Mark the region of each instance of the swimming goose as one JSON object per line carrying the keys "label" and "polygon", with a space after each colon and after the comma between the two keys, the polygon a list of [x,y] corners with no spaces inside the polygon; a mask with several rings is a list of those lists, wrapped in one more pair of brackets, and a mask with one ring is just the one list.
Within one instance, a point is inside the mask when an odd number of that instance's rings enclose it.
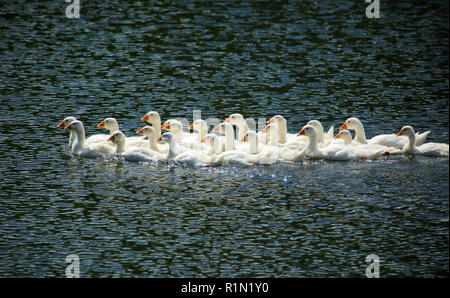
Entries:
{"label": "swimming goose", "polygon": [[405,126],[397,133],[396,137],[405,136],[408,138],[408,142],[402,149],[402,153],[406,155],[412,155],[410,156],[419,155],[439,157],[449,157],[449,145],[442,143],[435,143],[431,142],[423,144],[418,147],[416,140],[415,142],[416,135],[413,128],[410,126]]}
{"label": "swimming goose", "polygon": [[159,113],[155,111],[151,111],[141,118],[142,121],[145,121],[151,124],[155,129],[156,135],[158,139],[161,135],[161,131],[159,129],[161,126],[161,119]]}
{"label": "swimming goose", "polygon": [[354,146],[348,146],[341,144],[331,144],[324,148],[319,149],[318,145],[318,141],[317,134],[314,127],[311,125],[305,125],[302,129],[298,134],[307,136],[309,140],[309,144],[302,152],[299,156],[306,156],[316,158],[331,160],[340,160],[344,161],[353,160],[359,160],[374,159],[385,153],[383,149],[382,151],[369,154],[365,154],[354,149]]}
{"label": "swimming goose", "polygon": [[[377,144],[384,145],[388,147],[393,147],[401,149],[408,143],[408,138],[404,137],[397,138],[394,134],[388,134],[378,135],[369,140],[366,139],[365,131],[363,126],[360,120],[353,117],[346,120],[339,130],[347,129],[351,129],[355,130],[355,137],[353,141],[354,143],[365,144]],[[416,134],[416,146],[422,145],[425,141],[430,132],[431,131],[426,132],[421,134]]]}
{"label": "swimming goose", "polygon": [[234,131],[232,125],[228,122],[223,122],[212,129],[212,132],[217,132],[224,135],[225,139],[223,143],[222,141],[223,149],[224,151],[231,150],[235,150],[236,146],[234,136]]}
{"label": "swimming goose", "polygon": [[194,166],[203,166],[211,161],[211,157],[204,153],[205,152],[191,150],[185,151],[181,153],[177,150],[178,143],[174,135],[170,132],[167,132],[157,139],[161,141],[169,144],[169,150],[166,157],[167,160],[173,160],[173,161]]}
{"label": "swimming goose", "polygon": [[153,128],[155,127],[149,126],[145,126],[137,131],[136,133],[142,135],[147,136],[148,140],[149,149],[162,153],[167,153],[168,151],[168,146],[162,146],[162,144],[158,145],[156,141],[157,139],[157,131],[161,131],[158,129]]}
{"label": "swimming goose", "polygon": [[[104,128],[108,130],[109,130],[109,134],[112,135],[114,132],[119,131],[119,125],[116,119],[111,117],[105,119],[96,126],[99,128]],[[144,138],[135,136],[137,137],[127,137],[127,144],[131,146],[141,146],[145,147],[149,144],[148,143]]]}
{"label": "swimming goose", "polygon": [[116,149],[114,153],[118,155],[123,156],[126,160],[131,161],[138,162],[143,161],[141,162],[150,161],[157,161],[165,158],[165,155],[153,150],[147,148],[132,146],[127,146],[127,139],[124,134],[120,131],[116,131],[110,136],[108,140],[112,142],[112,143],[116,145]]}
{"label": "swimming goose", "polygon": [[[57,128],[63,128],[63,129],[72,122],[78,120],[74,117],[66,117],[62,122],[58,124]],[[75,141],[76,135],[72,130],[70,130],[69,143],[69,147],[71,148],[74,141]]]}
{"label": "swimming goose", "polygon": [[94,143],[86,144],[85,139],[85,132],[84,127],[81,121],[77,120],[67,125],[64,129],[67,130],[69,129],[76,134],[76,138],[72,145],[72,152],[81,156],[88,157],[97,157],[102,154],[111,154],[114,152],[114,148],[110,145],[103,143]]}

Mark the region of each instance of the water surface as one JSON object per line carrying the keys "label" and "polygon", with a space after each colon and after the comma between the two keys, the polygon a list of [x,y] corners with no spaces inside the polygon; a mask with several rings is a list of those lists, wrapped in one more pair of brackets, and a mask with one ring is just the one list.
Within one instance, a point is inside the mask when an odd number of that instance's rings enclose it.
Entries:
{"label": "water surface", "polygon": [[404,125],[413,125],[416,131],[432,130],[428,141],[448,143],[449,104],[448,59],[448,3],[444,1],[401,1],[382,3],[380,19],[366,19],[364,1],[272,1],[268,2],[190,1],[122,1],[118,3],[81,1],[81,19],[65,18],[65,1],[17,1],[0,4],[0,187],[0,277],[65,277],[66,255],[75,253],[80,257],[82,277],[364,277],[367,254],[377,254],[381,260],[381,277],[449,277],[449,158],[385,158],[372,162],[344,162],[306,161],[298,164],[248,167],[230,166],[211,168],[194,168],[171,164],[141,164],[117,160],[85,159],[72,155],[67,146],[68,134],[54,127],[65,117],[71,115],[83,120],[88,135],[104,132],[94,126],[107,117],[117,117],[122,131],[130,135],[145,124],[138,119],[151,110],[158,110],[164,119],[183,117],[190,120],[194,109],[201,110],[202,118],[215,117],[223,119],[234,112],[255,119],[281,114],[287,119],[289,132],[295,133],[310,119],[319,119],[325,127],[340,126],[350,115],[362,119],[369,137],[382,133],[396,133]]}

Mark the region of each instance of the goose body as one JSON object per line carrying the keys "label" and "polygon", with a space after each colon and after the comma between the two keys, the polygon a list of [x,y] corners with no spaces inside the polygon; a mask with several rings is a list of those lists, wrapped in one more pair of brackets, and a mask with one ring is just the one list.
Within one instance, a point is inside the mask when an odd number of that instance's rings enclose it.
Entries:
{"label": "goose body", "polygon": [[[104,128],[108,130],[109,130],[109,135],[112,135],[114,132],[119,131],[119,125],[116,119],[111,117],[105,119],[96,126],[99,127]],[[134,136],[136,137],[126,137],[127,141],[127,144],[131,146],[141,146],[146,147],[148,144],[146,140],[143,139],[145,138]]]}
{"label": "goose body", "polygon": [[[364,127],[359,119],[353,117],[346,120],[339,130],[347,129],[351,129],[355,130],[355,137],[353,142],[357,144],[377,144],[384,145],[388,147],[393,147],[401,149],[408,143],[408,138],[404,137],[397,138],[395,134],[388,134],[378,135],[368,140],[366,138]],[[430,131],[426,131],[425,133],[420,134],[416,134],[415,145],[418,146],[423,144],[430,133]]]}
{"label": "goose body", "polygon": [[310,125],[305,125],[299,133],[301,135],[306,135],[309,140],[308,146],[303,150],[301,156],[306,156],[316,158],[331,160],[338,160],[343,161],[358,160],[375,159],[384,153],[384,149],[378,152],[370,152],[368,155],[364,152],[359,151],[353,146],[342,144],[331,144],[324,148],[319,149],[318,145],[317,134],[314,127]]}
{"label": "goose body", "polygon": [[164,154],[159,153],[159,152],[151,150],[152,149],[136,146],[127,146],[127,139],[124,134],[120,131],[116,131],[109,137],[109,141],[116,145],[116,149],[114,153],[117,155],[124,156],[125,160],[137,162],[153,161],[157,161],[164,158]]}
{"label": "goose body", "polygon": [[85,132],[84,127],[81,121],[75,120],[69,124],[63,129],[67,130],[69,129],[76,134],[76,138],[73,143],[71,148],[72,152],[78,155],[85,157],[97,157],[103,154],[111,154],[114,152],[114,148],[110,145],[100,142],[87,144],[85,141]]}
{"label": "goose body", "polygon": [[431,142],[427,143],[417,146],[415,141],[416,135],[413,128],[410,126],[405,126],[397,133],[397,137],[404,136],[408,137],[408,142],[402,149],[402,153],[406,155],[410,155],[412,156],[419,155],[435,157],[449,157],[449,145],[442,143],[435,143]]}

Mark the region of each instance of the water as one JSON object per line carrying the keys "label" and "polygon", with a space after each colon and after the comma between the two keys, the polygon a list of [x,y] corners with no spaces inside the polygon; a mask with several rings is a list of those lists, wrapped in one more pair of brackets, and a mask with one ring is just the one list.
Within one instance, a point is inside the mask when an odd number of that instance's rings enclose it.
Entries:
{"label": "water", "polygon": [[308,120],[319,119],[325,127],[341,125],[350,115],[362,119],[369,137],[381,133],[396,133],[403,125],[412,124],[416,131],[432,130],[429,141],[449,143],[448,3],[444,1],[410,1],[382,2],[380,19],[366,19],[364,1],[277,1],[263,2],[189,1],[164,3],[156,1],[95,1],[81,1],[81,19],[65,18],[65,1],[4,1],[0,3],[0,174],[0,277],[64,277],[68,253],[80,256],[82,277],[365,277],[367,254],[376,254],[381,258],[380,276],[385,277],[449,277],[449,164],[447,158],[389,158],[371,162],[345,162],[307,161],[299,164],[249,167],[227,166],[203,169],[164,164],[142,164],[113,160],[85,159],[72,155],[67,148],[68,134],[54,127],[66,116],[75,116],[84,122],[87,134],[103,133],[94,126],[107,117],[115,117],[126,134],[130,135],[145,124],[138,119],[151,110],[158,110],[164,119],[182,117],[192,120],[193,109],[201,109],[202,118],[215,117],[223,119],[234,112],[256,119],[281,114],[287,119],[289,133],[297,132]]}

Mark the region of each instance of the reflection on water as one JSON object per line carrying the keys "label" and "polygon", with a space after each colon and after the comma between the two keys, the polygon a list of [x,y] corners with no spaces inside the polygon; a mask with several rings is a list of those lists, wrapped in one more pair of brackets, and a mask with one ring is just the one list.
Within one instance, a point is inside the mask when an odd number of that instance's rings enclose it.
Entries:
{"label": "reflection on water", "polygon": [[138,119],[151,110],[159,111],[164,120],[177,117],[191,119],[193,110],[201,110],[202,118],[215,117],[222,119],[235,112],[256,119],[281,114],[287,119],[289,132],[296,132],[309,120],[318,118],[326,127],[340,125],[351,114],[363,120],[368,136],[397,132],[403,125],[410,124],[418,131],[432,130],[429,141],[448,143],[448,3],[399,1],[383,5],[380,20],[369,20],[364,16],[365,4],[335,1],[329,3],[288,1],[235,3],[196,1],[172,3],[129,1],[118,4],[82,2],[81,19],[65,19],[66,3],[21,1],[16,3],[0,3],[0,95],[2,106],[0,121],[0,276],[41,277],[64,276],[66,255],[74,253],[80,256],[82,277],[364,277],[366,256],[375,252],[381,259],[380,276],[427,277],[448,276],[449,211],[448,200],[448,159],[392,157],[373,162],[341,162],[307,161],[295,164],[251,167],[227,166],[204,169],[164,163],[142,164],[116,160],[84,159],[72,155],[67,148],[67,133],[54,128],[65,116],[74,115],[85,123],[87,135],[103,132],[94,126],[106,117],[116,117],[124,132],[130,135],[145,124]]}

